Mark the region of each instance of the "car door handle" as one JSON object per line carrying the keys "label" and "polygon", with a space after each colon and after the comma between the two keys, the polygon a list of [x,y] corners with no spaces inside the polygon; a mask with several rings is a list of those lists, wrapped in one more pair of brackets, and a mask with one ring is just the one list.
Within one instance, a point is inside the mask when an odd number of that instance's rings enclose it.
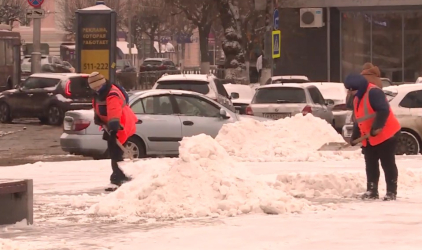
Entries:
{"label": "car door handle", "polygon": [[183,121],[183,125],[190,126],[194,125],[195,124],[191,121]]}

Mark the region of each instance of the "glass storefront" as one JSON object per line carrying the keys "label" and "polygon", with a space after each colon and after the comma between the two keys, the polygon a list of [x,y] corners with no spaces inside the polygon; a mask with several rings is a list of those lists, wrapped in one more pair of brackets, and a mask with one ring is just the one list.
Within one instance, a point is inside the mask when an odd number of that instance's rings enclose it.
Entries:
{"label": "glass storefront", "polygon": [[416,78],[422,75],[422,11],[382,12],[353,12],[341,12],[341,30],[340,34],[341,44],[341,79],[351,72],[360,72],[364,63],[371,62],[381,70],[381,76],[389,79],[394,82],[415,82]]}

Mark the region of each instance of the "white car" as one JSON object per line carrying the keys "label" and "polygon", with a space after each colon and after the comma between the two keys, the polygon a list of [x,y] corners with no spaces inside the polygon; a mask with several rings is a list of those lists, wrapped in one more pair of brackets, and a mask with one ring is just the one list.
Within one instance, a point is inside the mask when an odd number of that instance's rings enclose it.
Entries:
{"label": "white car", "polygon": [[227,83],[229,84],[224,84],[224,87],[231,97],[232,102],[235,108],[237,113],[242,114],[246,114],[246,107],[250,104],[255,93],[256,87],[252,85],[235,84]]}
{"label": "white car", "polygon": [[293,116],[299,113],[306,114],[310,113],[315,116],[327,121],[330,125],[334,123],[334,117],[332,111],[327,106],[328,104],[318,89],[311,84],[302,83],[304,84],[277,84],[265,85],[257,88],[253,100],[246,110],[246,114],[249,115],[259,116],[272,119],[280,119]]}
{"label": "white car", "polygon": [[[422,84],[403,84],[403,85],[384,87],[383,90],[386,95],[392,109],[394,113],[399,121],[402,128],[397,147],[396,154],[400,155],[404,154],[411,155],[419,154],[421,152],[422,138]],[[347,121],[347,123],[343,128],[343,137],[350,138],[353,130],[353,125],[350,117]]]}
{"label": "white car", "polygon": [[[138,118],[136,134],[129,138],[125,146],[130,150],[134,157],[140,158],[154,156],[170,156],[179,154],[179,143],[183,137],[189,137],[203,133],[211,136],[216,137],[222,126],[227,123],[232,123],[244,119],[269,120],[259,117],[252,117],[239,115],[207,97],[191,91],[171,90],[146,90],[148,91],[133,92],[129,93],[129,105]],[[107,157],[107,143],[101,139],[103,132],[99,130],[99,126],[94,124],[94,110],[78,110],[66,112],[63,125],[64,131],[59,140],[63,151],[73,154],[101,158]]]}
{"label": "white car", "polygon": [[349,114],[351,114],[351,110],[347,110],[346,103],[347,90],[345,88],[343,83],[333,82],[313,82],[308,84],[316,86],[322,94],[325,100],[327,100],[331,105],[327,106],[332,110],[334,117],[334,126],[336,130],[341,131],[343,127],[346,123],[346,119]]}
{"label": "white car", "polygon": [[191,91],[199,93],[204,95],[212,99],[233,111],[235,110],[230,97],[223,85],[214,75],[210,74],[178,74],[170,75],[164,74],[161,78],[160,77],[151,89],[170,89]]}
{"label": "white car", "polygon": [[305,83],[310,82],[308,78],[308,77],[300,75],[286,75],[284,76],[274,76],[268,79],[264,85],[274,84],[281,83]]}
{"label": "white car", "polygon": [[422,83],[422,77],[418,77],[415,83]]}

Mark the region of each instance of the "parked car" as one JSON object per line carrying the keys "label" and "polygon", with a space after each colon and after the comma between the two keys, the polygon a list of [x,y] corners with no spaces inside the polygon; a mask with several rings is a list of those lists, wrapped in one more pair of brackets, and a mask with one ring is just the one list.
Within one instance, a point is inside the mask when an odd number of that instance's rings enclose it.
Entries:
{"label": "parked car", "polygon": [[[64,63],[59,57],[46,55],[42,55],[41,58],[41,73],[73,73],[74,69],[68,62]],[[21,78],[22,82],[24,80],[31,75],[31,64],[32,64],[31,60],[32,60],[31,56],[25,56],[22,61],[21,66]]]}
{"label": "parked car", "polygon": [[133,72],[136,72],[136,70],[134,66],[133,65],[130,60],[126,59],[120,59],[116,61],[116,71],[117,75],[119,73]]}
{"label": "parked car", "polygon": [[196,92],[205,95],[221,104],[230,110],[235,111],[233,104],[229,95],[221,82],[216,77],[212,75],[200,74],[177,74],[173,75],[164,75],[159,79],[157,81],[151,89],[167,89],[184,90]]}
{"label": "parked car", "polygon": [[[422,85],[416,84],[405,84],[403,85],[386,87],[382,89],[386,95],[392,109],[399,121],[402,128],[398,140],[398,144],[396,150],[396,155],[415,155],[421,153],[422,133]],[[353,130],[353,124],[350,116],[347,120],[347,124],[343,128],[343,137],[350,138]]]}
{"label": "parked car", "polygon": [[86,109],[92,108],[91,100],[92,98],[92,91],[87,83],[88,74],[65,73],[52,73],[50,74],[40,73],[34,74],[29,77],[16,89],[4,91],[0,93],[0,122],[5,123],[9,123],[15,118],[38,118],[43,123],[54,125],[61,125],[63,121],[64,113],[69,110]]}
{"label": "parked car", "polygon": [[280,119],[293,116],[299,113],[306,114],[310,113],[315,116],[327,121],[330,124],[334,124],[334,117],[332,111],[327,107],[330,103],[326,102],[320,91],[314,85],[305,83],[303,84],[274,84],[258,87],[251,103],[246,109],[247,115],[259,116],[272,119]]}
{"label": "parked car", "polygon": [[305,83],[310,82],[308,78],[309,77],[298,75],[286,75],[284,76],[274,76],[270,78],[266,81],[265,85],[281,83]]}
{"label": "parked car", "polygon": [[251,85],[235,84],[228,83],[223,85],[231,97],[231,100],[235,108],[236,113],[242,114],[246,115],[246,107],[250,104],[255,93],[255,89],[257,88]]}
{"label": "parked car", "polygon": [[346,105],[346,101],[347,91],[345,88],[343,83],[331,82],[317,82],[308,84],[313,85],[318,88],[321,93],[326,101],[332,105],[328,105],[328,107],[332,112],[334,116],[334,122],[333,127],[339,132],[341,132],[344,125],[347,117],[351,112],[351,111],[347,109]]}
{"label": "parked car", "polygon": [[[161,156],[169,156],[178,155],[179,142],[182,138],[197,135],[203,133],[215,137],[224,124],[238,121],[249,117],[247,116],[238,115],[222,105],[207,97],[196,92],[177,90],[149,90],[130,93],[129,104],[136,115],[138,119],[136,134],[128,139],[126,147],[130,149],[134,157]],[[64,132],[61,136],[60,141],[61,146],[64,151],[73,154],[102,158],[107,157],[107,152],[106,143],[102,139],[102,133],[94,123],[93,120],[94,114],[93,110],[83,111],[67,111],[64,120]],[[268,120],[256,117],[253,119],[264,120]]]}
{"label": "parked car", "polygon": [[418,77],[415,83],[422,83],[422,77]]}
{"label": "parked car", "polygon": [[167,58],[146,58],[140,67],[140,72],[157,71],[163,71],[178,70],[176,66],[173,62],[173,61]]}

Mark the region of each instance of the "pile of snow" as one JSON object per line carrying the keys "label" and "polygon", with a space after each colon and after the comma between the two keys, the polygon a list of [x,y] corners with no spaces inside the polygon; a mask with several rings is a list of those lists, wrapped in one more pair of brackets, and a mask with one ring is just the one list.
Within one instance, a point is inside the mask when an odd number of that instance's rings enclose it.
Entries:
{"label": "pile of snow", "polygon": [[313,116],[309,114],[305,116],[299,114],[295,116],[279,120],[262,122],[252,119],[247,119],[234,123],[229,123],[224,125],[215,140],[232,156],[238,161],[259,162],[266,162],[287,161],[291,162],[304,161],[318,161],[354,159],[362,157],[360,150],[336,152],[330,151],[317,151],[321,146],[330,142],[344,142],[342,136],[335,131],[333,127],[324,120]]}
{"label": "pile of snow", "polygon": [[[202,134],[194,137],[184,138],[181,142],[179,159],[161,161],[162,166],[157,166],[157,172],[151,176],[143,176],[142,170],[135,179],[121,187],[116,191],[103,198],[100,202],[92,206],[88,212],[93,214],[117,217],[126,217],[136,216],[159,219],[168,219],[192,217],[203,217],[230,216],[258,212],[274,214],[296,212],[315,209],[308,200],[296,198],[284,191],[264,181],[253,175],[243,167],[236,165],[225,149],[209,136]],[[148,161],[139,164],[140,168],[147,168]],[[151,163],[157,164],[158,160]]]}
{"label": "pile of snow", "polygon": [[1,239],[0,237],[0,250],[22,250],[26,248],[24,248],[15,242],[11,240],[7,239]]}

